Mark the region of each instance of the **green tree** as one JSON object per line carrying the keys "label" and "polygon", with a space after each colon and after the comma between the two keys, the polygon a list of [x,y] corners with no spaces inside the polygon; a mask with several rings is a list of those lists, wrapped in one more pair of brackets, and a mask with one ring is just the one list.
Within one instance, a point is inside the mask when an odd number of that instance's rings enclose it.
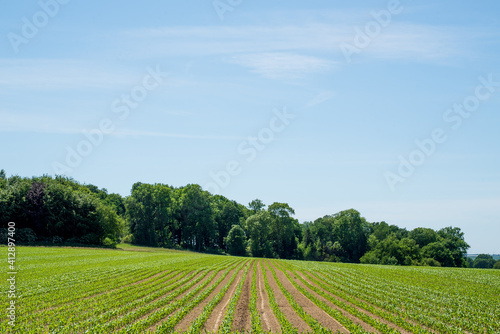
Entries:
{"label": "green tree", "polygon": [[420,228],[416,228],[409,233],[409,238],[413,239],[420,246],[418,247],[422,247],[426,246],[431,243],[438,241],[438,234],[433,230],[432,229],[419,227]]}
{"label": "green tree", "polygon": [[377,222],[369,224],[368,225],[370,235],[374,235],[378,241],[382,241],[390,235],[394,233],[399,240],[408,236],[408,231],[395,225],[389,225],[383,221],[381,222]]}
{"label": "green tree", "polygon": [[225,239],[233,225],[240,225],[240,221],[245,218],[245,214],[241,205],[234,201],[231,201],[224,197],[219,195],[215,195],[213,199],[215,203],[215,207],[214,211],[217,228],[217,245],[220,249],[227,250]]}
{"label": "green tree", "polygon": [[373,264],[409,265],[415,265],[419,263],[420,257],[420,250],[414,239],[406,238],[399,240],[395,233],[393,233],[379,243],[370,251],[364,254],[360,259],[360,263]]}
{"label": "green tree", "polygon": [[265,211],[262,211],[258,213],[249,217],[245,222],[245,227],[249,240],[248,242],[251,256],[256,257],[265,257],[269,258],[273,256],[272,248],[270,239],[272,219],[273,219],[269,213]]}
{"label": "green tree", "polygon": [[252,210],[254,214],[258,213],[258,212],[262,211],[265,206],[265,205],[260,199],[256,199],[252,201],[251,201],[248,206],[250,210]]}
{"label": "green tree", "polygon": [[359,262],[360,258],[364,255],[367,249],[367,240],[369,232],[368,224],[365,219],[361,217],[359,212],[353,209],[340,212],[333,216],[334,220],[333,233],[335,240],[339,242],[344,251],[344,259],[350,262]]}
{"label": "green tree", "polygon": [[455,264],[451,266],[460,267],[466,267],[466,259],[467,250],[471,247],[464,241],[464,234],[459,227],[445,227],[437,232],[440,238],[444,244],[446,248],[450,251],[454,263]]}
{"label": "green tree", "polygon": [[455,261],[452,253],[444,242],[434,242],[429,244],[422,248],[421,252],[423,258],[430,258],[434,259],[439,262],[441,266],[448,267],[455,267]]}
{"label": "green tree", "polygon": [[497,260],[494,265],[493,268],[494,269],[500,269],[500,260]]}
{"label": "green tree", "polygon": [[7,183],[7,179],[5,170],[3,169],[1,169],[0,172],[0,189],[4,188],[5,187]]}
{"label": "green tree", "polygon": [[147,184],[137,183],[133,185],[131,196],[126,201],[127,216],[129,221],[130,231],[133,235],[134,243],[142,245],[157,246],[157,242],[155,233],[154,218],[154,202],[152,185]]}
{"label": "green tree", "polygon": [[268,211],[271,216],[271,244],[274,252],[279,258],[290,259],[294,257],[297,249],[297,242],[295,232],[297,227],[300,231],[300,227],[295,219],[290,217],[296,213],[288,204],[275,202],[268,207]]}
{"label": "green tree", "polygon": [[246,236],[244,230],[238,225],[233,225],[226,238],[225,237],[225,242],[227,246],[230,255],[237,256],[246,256]]}
{"label": "green tree", "polygon": [[182,241],[185,246],[200,251],[216,246],[217,228],[214,217],[213,207],[212,207],[209,193],[205,191],[198,185],[188,185],[181,190],[179,215],[180,214],[179,220],[181,224],[182,234]]}
{"label": "green tree", "polygon": [[491,255],[485,254],[480,254],[474,259],[473,266],[475,268],[487,269],[491,269],[495,266],[495,261]]}

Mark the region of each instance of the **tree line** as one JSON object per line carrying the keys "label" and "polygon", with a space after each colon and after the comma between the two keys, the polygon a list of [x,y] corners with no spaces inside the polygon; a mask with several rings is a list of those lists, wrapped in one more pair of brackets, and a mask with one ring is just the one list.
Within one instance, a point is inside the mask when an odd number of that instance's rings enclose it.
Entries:
{"label": "tree line", "polygon": [[[287,203],[276,202],[267,206],[258,198],[245,206],[220,195],[214,195],[194,184],[176,188],[165,184],[134,183],[129,196],[123,197],[92,185],[81,184],[73,179],[61,176],[47,176],[28,178],[16,176],[7,178],[3,169],[0,173],[0,216],[4,227],[8,221],[16,222],[18,242],[33,244],[97,245],[111,247],[121,242],[154,247],[185,249],[196,251],[243,256],[373,264],[466,267],[472,266],[465,256],[469,246],[464,239],[464,235],[458,227],[447,227],[437,231],[425,228],[417,228],[411,231],[383,222],[368,223],[357,210],[352,209],[329,215],[302,224],[294,218],[295,212]],[[2,241],[8,230],[2,229]]]}

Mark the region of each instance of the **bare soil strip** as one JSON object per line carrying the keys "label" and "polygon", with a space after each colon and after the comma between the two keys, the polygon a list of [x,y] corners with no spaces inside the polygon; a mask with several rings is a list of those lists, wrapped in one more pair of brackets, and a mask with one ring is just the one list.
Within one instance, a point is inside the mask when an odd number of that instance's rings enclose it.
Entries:
{"label": "bare soil strip", "polygon": [[[209,332],[216,332],[225,316],[227,308],[235,292],[243,274],[245,267],[241,270],[243,270],[237,277],[220,302],[215,308],[207,320],[207,321],[203,329]],[[240,303],[245,293],[246,285],[249,275],[247,275],[240,298],[238,304]],[[235,312],[234,321],[237,322],[237,309]],[[249,272],[251,271],[254,264],[250,264]],[[249,312],[247,306],[247,314],[243,316],[249,317]],[[249,296],[249,289],[247,292]],[[247,287],[250,289],[250,286]],[[250,281],[251,283],[251,276]]]}
{"label": "bare soil strip", "polygon": [[281,310],[285,315],[289,322],[296,328],[297,328],[300,333],[306,332],[311,333],[313,332],[309,325],[298,315],[285,297],[274,279],[274,278],[270,271],[268,271],[267,276],[268,281],[270,286],[274,293],[276,301],[279,306]]}
{"label": "bare soil strip", "polygon": [[[206,304],[208,304],[222,289],[229,281],[234,273],[235,268],[227,273],[225,277],[217,287],[210,294],[206,299],[191,310],[175,327],[175,331],[182,332],[188,330],[191,325],[202,312]],[[243,268],[239,270],[236,278],[228,289],[234,292],[238,283],[241,279],[243,274]],[[216,281],[222,272],[213,279]],[[225,299],[228,294],[226,293]],[[231,298],[229,295],[229,299]]]}
{"label": "bare soil strip", "polygon": [[258,292],[257,305],[261,318],[262,322],[262,329],[266,332],[271,332],[276,333],[280,332],[281,328],[278,321],[275,316],[270,306],[268,297],[267,292],[265,289],[261,265],[259,260],[258,262],[256,282]]}
{"label": "bare soil strip", "polygon": [[[309,314],[319,322],[322,326],[330,329],[334,331],[339,331],[342,333],[349,333],[349,331],[336,320],[316,305],[293,286],[286,276],[284,275],[282,271],[272,264],[273,263],[269,261],[276,272],[278,278],[287,291],[291,293],[297,303]],[[292,277],[296,276],[294,274],[289,272]]]}
{"label": "bare soil strip", "polygon": [[247,276],[244,284],[242,288],[242,291],[235,310],[232,331],[251,331],[251,318],[249,306],[250,302],[251,290],[252,276],[253,268],[256,264],[254,260],[249,268]]}

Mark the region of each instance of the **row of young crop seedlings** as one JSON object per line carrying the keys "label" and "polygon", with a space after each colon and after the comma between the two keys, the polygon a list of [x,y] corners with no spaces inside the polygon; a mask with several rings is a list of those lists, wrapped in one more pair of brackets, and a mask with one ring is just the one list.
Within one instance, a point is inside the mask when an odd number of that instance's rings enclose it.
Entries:
{"label": "row of young crop seedlings", "polygon": [[[96,290],[86,289],[87,286],[78,285],[70,289],[61,289],[53,292],[49,295],[43,295],[46,299],[58,298],[61,300],[58,304],[65,304],[58,307],[43,308],[38,312],[33,312],[22,316],[23,322],[17,324],[20,330],[27,330],[36,326],[40,328],[54,329],[69,324],[73,325],[81,320],[89,317],[93,314],[99,314],[103,308],[109,308],[117,304],[118,299],[124,295],[130,298],[134,298],[132,291],[135,287],[127,285],[152,277],[153,273],[142,270],[137,271],[133,270],[117,277],[113,280],[109,280],[102,278],[95,284],[99,286],[98,294],[95,296]],[[30,310],[39,306],[37,298],[22,298],[23,308]],[[160,275],[157,279],[164,277]]]}
{"label": "row of young crop seedlings", "polygon": [[[349,279],[345,272],[339,273],[337,270],[332,272],[321,270],[319,271],[312,271],[305,274],[312,282],[326,290],[332,292],[337,296],[388,321],[392,322],[405,329],[411,331],[417,331],[423,333],[431,331],[415,324],[407,319],[420,323],[430,328],[445,333],[461,333],[465,332],[459,327],[464,325],[459,318],[448,315],[445,310],[451,309],[451,304],[442,308],[443,312],[435,312],[437,306],[430,304],[423,305],[418,298],[414,298],[409,294],[395,294],[391,293],[390,289],[385,289],[380,282],[374,281],[365,281],[364,284],[357,279]],[[361,299],[369,303],[362,302]],[[477,331],[477,328],[472,329]]]}
{"label": "row of young crop seedlings", "polygon": [[[115,281],[108,281],[101,278],[96,284],[96,288],[92,290],[92,279],[87,279],[85,284],[77,284],[73,287],[58,287],[49,293],[43,293],[37,296],[27,296],[21,295],[19,301],[22,306],[19,311],[18,320],[15,326],[22,330],[31,328],[35,325],[40,327],[53,326],[60,321],[67,321],[68,317],[78,310],[80,305],[88,305],[81,302],[90,296],[101,293],[107,289],[111,289]],[[144,275],[143,270],[125,274],[116,276],[116,280],[127,279],[137,279]],[[23,280],[29,280],[29,277],[23,277]],[[102,281],[106,283],[99,284]]]}
{"label": "row of young crop seedlings", "polygon": [[179,271],[176,271],[172,281],[169,278],[167,284],[143,284],[135,291],[128,293],[125,291],[126,296],[123,298],[116,298],[101,306],[95,316],[79,322],[68,323],[67,325],[58,329],[61,332],[76,332],[87,330],[106,332],[116,331],[144,318],[150,317],[161,308],[169,305],[175,299],[203,280],[209,280],[214,277],[218,271],[236,265],[236,260],[216,264],[217,270],[203,269],[191,270],[194,268],[183,268]]}
{"label": "row of young crop seedlings", "polygon": [[[468,287],[469,294],[462,294],[458,295],[449,291],[441,291],[397,282],[395,278],[391,280],[384,278],[378,279],[375,284],[370,284],[372,277],[365,272],[361,273],[340,273],[335,271],[331,273],[332,279],[354,289],[361,290],[370,297],[385,301],[390,305],[393,300],[400,305],[403,304],[409,308],[408,316],[415,320],[419,320],[426,325],[440,331],[462,331],[458,328],[475,332],[494,332],[500,330],[500,323],[498,319],[498,303],[487,303],[474,293],[477,284],[464,280],[461,284]],[[425,283],[432,286],[431,278],[426,278]],[[394,308],[393,304],[386,307]]]}

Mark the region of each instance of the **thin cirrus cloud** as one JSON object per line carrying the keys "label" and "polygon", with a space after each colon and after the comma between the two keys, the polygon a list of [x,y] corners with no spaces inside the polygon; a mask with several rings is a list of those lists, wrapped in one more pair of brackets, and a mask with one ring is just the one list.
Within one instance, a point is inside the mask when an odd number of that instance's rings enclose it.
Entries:
{"label": "thin cirrus cloud", "polygon": [[289,53],[260,53],[256,54],[250,54],[238,55],[231,58],[229,62],[241,65],[248,68],[253,72],[267,78],[274,79],[293,79],[300,78],[308,74],[328,71],[334,68],[336,64],[331,61],[311,56],[307,56]]}
{"label": "thin cirrus cloud", "polygon": [[126,84],[137,84],[131,78],[137,79],[130,72],[117,67],[106,64],[80,60],[68,59],[0,59],[0,87],[3,92],[16,89],[27,90],[65,90],[77,88],[92,89],[112,88]]}
{"label": "thin cirrus cloud", "polygon": [[[5,111],[0,111],[0,131],[5,132],[17,132],[21,133],[25,132],[34,133],[52,134],[73,135],[83,134],[92,129],[83,127],[79,122],[70,119],[47,115],[42,115],[33,113],[27,114]],[[150,137],[180,139],[203,140],[243,140],[246,138],[239,136],[227,136],[211,134],[204,134],[176,133],[141,130],[126,128],[119,128],[119,124],[114,124],[117,128],[108,135],[119,138],[135,138]]]}
{"label": "thin cirrus cloud", "polygon": [[[341,45],[347,43],[353,44],[358,30],[363,30],[363,25],[356,26],[343,23],[335,24],[316,23],[307,25],[267,26],[247,26],[231,27],[209,26],[185,27],[163,27],[151,29],[139,29],[120,33],[121,38],[114,39],[124,47],[129,46],[129,54],[135,57],[155,57],[189,55],[226,55],[280,53],[309,54],[320,52],[326,53],[334,60],[343,61]],[[381,30],[380,34],[373,37],[368,45],[363,49],[363,53],[380,58],[411,60],[420,59],[431,60],[465,55],[464,45],[469,45],[480,38],[492,33],[478,29],[472,31],[459,27],[430,25],[394,22]]]}
{"label": "thin cirrus cloud", "polygon": [[81,125],[78,124],[78,121],[72,120],[65,118],[43,114],[14,112],[12,111],[4,111],[0,110],[0,132],[30,132],[50,134],[69,134],[82,133]]}
{"label": "thin cirrus cloud", "polygon": [[[153,58],[218,56],[222,63],[232,63],[248,69],[253,73],[272,79],[288,79],[299,78],[308,74],[334,70],[341,66],[345,60],[340,45],[347,43],[353,44],[356,33],[355,27],[344,23],[333,24],[316,23],[307,25],[222,27],[218,26],[168,27],[122,31],[117,35],[109,36],[109,49],[99,47],[95,51],[96,55],[108,52],[114,53],[118,50],[129,57],[146,60]],[[116,65],[100,61],[69,59],[0,59],[0,91],[7,92],[14,89],[24,89],[41,90],[81,88],[86,89],[99,89],[136,84],[140,76]],[[389,59],[393,60],[439,62],[469,56],[471,52],[480,52],[480,47],[472,47],[491,37],[492,33],[478,29],[466,31],[459,27],[442,27],[394,22],[386,28],[364,48],[359,56],[366,60]]]}

